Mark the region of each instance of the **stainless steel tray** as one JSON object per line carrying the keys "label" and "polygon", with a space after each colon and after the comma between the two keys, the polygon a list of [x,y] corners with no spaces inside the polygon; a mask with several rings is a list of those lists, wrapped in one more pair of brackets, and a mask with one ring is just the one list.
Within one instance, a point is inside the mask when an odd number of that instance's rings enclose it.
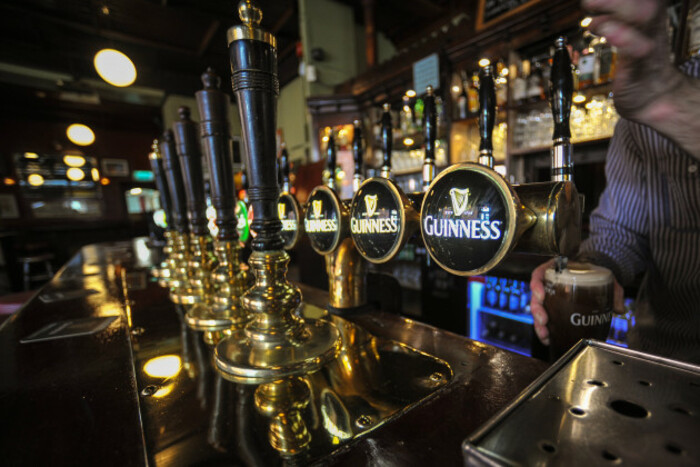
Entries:
{"label": "stainless steel tray", "polygon": [[511,403],[463,442],[464,465],[474,466],[525,465],[655,465],[700,465],[700,367],[595,341],[585,340],[580,342],[556,362]]}

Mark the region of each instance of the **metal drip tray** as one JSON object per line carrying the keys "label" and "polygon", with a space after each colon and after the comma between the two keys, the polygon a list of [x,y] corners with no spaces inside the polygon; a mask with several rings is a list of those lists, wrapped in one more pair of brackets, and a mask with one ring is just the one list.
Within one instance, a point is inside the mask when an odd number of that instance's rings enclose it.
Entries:
{"label": "metal drip tray", "polygon": [[465,465],[550,465],[581,466],[618,464],[635,465],[700,465],[700,367],[593,341],[581,341],[529,386],[518,398],[489,421],[463,443]]}

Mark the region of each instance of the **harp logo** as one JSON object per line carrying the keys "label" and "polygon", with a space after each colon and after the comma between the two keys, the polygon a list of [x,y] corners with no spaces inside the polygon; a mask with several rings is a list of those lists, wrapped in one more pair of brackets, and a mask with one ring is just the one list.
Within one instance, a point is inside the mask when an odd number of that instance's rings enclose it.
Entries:
{"label": "harp logo", "polygon": [[450,191],[450,195],[454,214],[457,218],[460,216],[467,210],[470,192],[469,188],[462,189],[452,188]]}
{"label": "harp logo", "polygon": [[366,207],[367,217],[372,217],[376,211],[377,205],[377,196],[376,194],[374,195],[366,195],[364,198],[365,205]]}
{"label": "harp logo", "polygon": [[451,217],[449,208],[445,208],[442,213],[436,215],[430,214],[423,217],[423,231],[425,235],[430,237],[481,240],[499,240],[502,236],[502,221],[490,219],[491,211],[489,206],[482,206],[479,210],[478,206],[469,206],[471,192],[469,188],[451,188],[449,192],[451,203]]}
{"label": "harp logo", "polygon": [[322,200],[313,200],[312,203],[312,207],[313,213],[315,218],[318,219],[321,217],[322,207]]}
{"label": "harp logo", "polygon": [[304,219],[305,230],[309,233],[323,233],[336,232],[338,229],[338,221],[334,218],[324,219],[323,208],[323,201],[320,199],[316,199],[311,201],[312,215],[312,219]]}

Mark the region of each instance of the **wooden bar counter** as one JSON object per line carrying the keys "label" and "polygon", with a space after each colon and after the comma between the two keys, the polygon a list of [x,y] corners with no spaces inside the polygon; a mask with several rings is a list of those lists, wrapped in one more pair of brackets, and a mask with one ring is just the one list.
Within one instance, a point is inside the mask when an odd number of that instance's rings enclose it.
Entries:
{"label": "wooden bar counter", "polygon": [[[392,413],[370,429],[351,435],[329,421],[327,399],[342,401],[340,413],[354,412],[348,401],[361,399],[334,395],[325,388],[318,394],[310,382],[312,400],[300,410],[312,441],[306,454],[281,456],[270,444],[268,420],[256,410],[253,395],[255,387],[224,381],[212,366],[210,347],[183,323],[183,309],[168,300],[168,292],[151,277],[150,269],[159,259],[142,238],[127,242],[91,245],[82,249],[36,296],[0,327],[0,412],[3,421],[0,439],[0,465],[259,465],[302,464],[345,465],[461,465],[461,442],[511,400],[547,368],[542,362],[483,344],[403,317],[368,309],[342,317],[370,338],[378,356],[389,342],[394,353],[429,354],[452,372],[435,378],[435,390],[420,400]],[[400,398],[402,385],[382,389],[383,378],[402,378],[387,371],[401,372],[398,364],[381,365],[371,384]],[[327,304],[327,292],[300,285],[305,303],[318,310]]]}

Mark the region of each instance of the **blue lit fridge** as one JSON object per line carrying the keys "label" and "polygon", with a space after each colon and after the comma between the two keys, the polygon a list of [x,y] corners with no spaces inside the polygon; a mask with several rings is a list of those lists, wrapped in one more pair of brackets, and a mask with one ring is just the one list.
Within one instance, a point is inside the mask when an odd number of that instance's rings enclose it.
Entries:
{"label": "blue lit fridge", "polygon": [[[468,307],[469,338],[528,356],[532,356],[533,339],[536,339],[533,328],[533,318],[530,311],[530,303],[531,293],[528,282],[503,277],[489,276],[476,276],[468,280]],[[629,329],[635,323],[631,312],[632,300],[626,299],[625,303],[627,311],[625,315],[613,317],[608,343],[626,347],[626,336]]]}

